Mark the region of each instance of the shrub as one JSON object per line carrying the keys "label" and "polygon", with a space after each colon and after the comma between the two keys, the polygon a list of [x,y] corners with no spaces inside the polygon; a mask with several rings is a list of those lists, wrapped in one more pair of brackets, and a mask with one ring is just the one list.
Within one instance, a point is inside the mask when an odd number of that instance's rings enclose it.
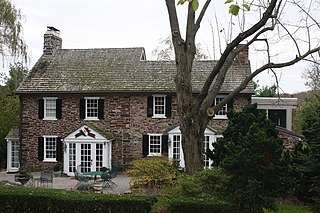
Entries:
{"label": "shrub", "polygon": [[198,198],[203,198],[214,197],[218,199],[227,199],[227,184],[230,178],[224,172],[221,168],[216,167],[212,169],[206,169],[197,173],[194,175],[185,175],[183,174],[179,176],[178,175],[177,184],[172,187],[169,187],[164,190],[164,192],[167,196],[172,197]]}
{"label": "shrub", "polygon": [[156,200],[154,197],[123,195],[105,195],[90,193],[82,193],[63,190],[47,189],[38,189],[22,187],[6,187],[0,184],[0,197],[1,203],[0,208],[0,212],[28,212],[32,213],[37,212],[100,212],[150,212],[151,207]]}
{"label": "shrub", "polygon": [[157,188],[161,188],[164,184],[172,182],[176,177],[177,171],[168,159],[164,157],[151,157],[140,160],[133,161],[131,168],[127,170],[127,174],[132,177],[130,182],[133,186],[133,190],[142,190],[148,188],[152,188],[154,193]]}

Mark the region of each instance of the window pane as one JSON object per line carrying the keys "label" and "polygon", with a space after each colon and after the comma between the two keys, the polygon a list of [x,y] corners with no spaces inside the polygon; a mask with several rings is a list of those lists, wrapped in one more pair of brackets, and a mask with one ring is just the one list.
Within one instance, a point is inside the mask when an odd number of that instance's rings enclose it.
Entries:
{"label": "window pane", "polygon": [[87,118],[97,118],[98,116],[98,99],[86,99],[87,105]]}
{"label": "window pane", "polygon": [[70,143],[69,146],[69,172],[74,172],[76,168],[76,144],[74,143]]}
{"label": "window pane", "polygon": [[181,160],[180,159],[180,153],[181,141],[180,137],[181,139],[180,135],[173,135],[173,159]]}
{"label": "window pane", "polygon": [[149,140],[149,153],[152,154],[161,154],[161,136],[150,135]]}
{"label": "window pane", "polygon": [[47,137],[45,141],[45,158],[48,159],[55,159],[56,157],[56,144],[57,138],[55,137]]}
{"label": "window pane", "polygon": [[45,99],[45,117],[55,118],[56,116],[56,99]]}
{"label": "window pane", "polygon": [[165,113],[165,97],[154,97],[154,114],[157,115],[164,115]]}
{"label": "window pane", "polygon": [[286,128],[286,110],[268,110],[268,115],[269,119],[271,119],[276,125],[281,127]]}
{"label": "window pane", "polygon": [[[210,164],[209,157],[205,154],[203,154],[204,166],[206,168],[210,168]],[[206,152],[209,147],[209,136],[205,136],[204,145],[204,151]]]}
{"label": "window pane", "polygon": [[[215,114],[218,115],[227,115],[227,104],[226,104]],[[217,97],[215,100],[215,105],[219,104],[224,98],[220,97]]]}

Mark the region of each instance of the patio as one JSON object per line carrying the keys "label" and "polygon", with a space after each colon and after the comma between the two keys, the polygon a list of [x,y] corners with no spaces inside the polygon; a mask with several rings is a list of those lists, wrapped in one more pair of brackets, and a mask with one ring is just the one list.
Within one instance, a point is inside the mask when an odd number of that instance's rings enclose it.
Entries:
{"label": "patio", "polygon": [[[129,185],[130,178],[123,173],[119,173],[115,178],[112,178],[112,181],[118,185],[116,187],[108,188],[103,189],[103,193],[113,193],[117,194],[130,193],[130,183]],[[65,189],[74,190],[78,182],[74,177],[54,177],[53,180],[53,185],[49,184],[48,188],[61,189]],[[0,181],[5,182],[16,185],[20,185],[20,183],[19,182],[15,182],[15,174],[9,174],[8,175],[6,171],[0,171]],[[26,185],[28,187],[37,187],[37,183],[29,181]],[[33,178],[35,179],[40,178],[40,172],[32,172]]]}

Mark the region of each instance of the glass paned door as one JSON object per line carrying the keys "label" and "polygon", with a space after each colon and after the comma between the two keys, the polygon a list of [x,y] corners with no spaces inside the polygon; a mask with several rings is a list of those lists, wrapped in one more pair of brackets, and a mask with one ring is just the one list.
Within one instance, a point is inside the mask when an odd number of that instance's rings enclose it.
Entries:
{"label": "glass paned door", "polygon": [[96,171],[100,171],[103,166],[103,145],[102,143],[98,143],[97,145],[96,143],[96,161],[95,163],[96,167]]}
{"label": "glass paned door", "polygon": [[91,148],[91,144],[87,143],[83,144],[81,144],[80,154],[81,152],[80,158],[81,172],[90,172],[91,170],[92,163]]}

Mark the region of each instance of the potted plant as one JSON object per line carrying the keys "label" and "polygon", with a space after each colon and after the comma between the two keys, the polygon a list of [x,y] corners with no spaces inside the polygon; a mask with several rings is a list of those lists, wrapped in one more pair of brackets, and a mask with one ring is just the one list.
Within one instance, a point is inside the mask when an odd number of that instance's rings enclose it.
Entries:
{"label": "potted plant", "polygon": [[15,175],[15,180],[16,182],[20,182],[22,184],[20,185],[24,185],[31,179],[33,179],[33,175],[29,172],[24,171],[20,171],[20,173]]}
{"label": "potted plant", "polygon": [[53,168],[55,178],[56,177],[60,177],[61,175],[61,166],[58,162],[57,164],[55,164]]}

